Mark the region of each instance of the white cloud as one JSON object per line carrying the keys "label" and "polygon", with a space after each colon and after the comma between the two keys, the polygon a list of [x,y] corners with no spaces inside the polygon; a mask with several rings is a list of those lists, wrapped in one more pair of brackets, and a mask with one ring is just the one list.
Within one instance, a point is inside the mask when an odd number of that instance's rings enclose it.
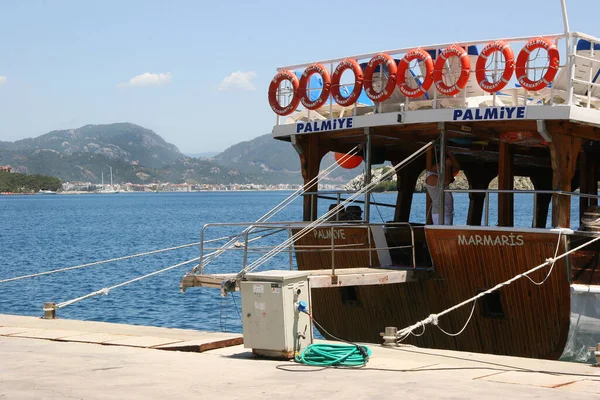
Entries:
{"label": "white cloud", "polygon": [[119,87],[149,86],[160,86],[165,85],[170,83],[172,79],[172,75],[170,72],[164,73],[155,73],[157,74],[147,72],[136,76],[132,78],[127,82],[118,84]]}
{"label": "white cloud", "polygon": [[4,84],[7,80],[7,77],[5,76],[0,76],[0,85]]}
{"label": "white cloud", "polygon": [[228,76],[223,79],[219,85],[218,90],[222,91],[227,90],[233,90],[237,89],[244,90],[255,90],[256,88],[252,82],[252,81],[256,76],[256,72],[252,71],[244,72],[238,71],[232,73]]}

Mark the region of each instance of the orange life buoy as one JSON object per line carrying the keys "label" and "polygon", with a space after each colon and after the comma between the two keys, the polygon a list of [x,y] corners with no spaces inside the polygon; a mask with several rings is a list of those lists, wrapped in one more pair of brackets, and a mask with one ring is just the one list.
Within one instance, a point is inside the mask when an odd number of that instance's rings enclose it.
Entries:
{"label": "orange life buoy", "polygon": [[[299,81],[296,75],[291,71],[287,70],[278,72],[270,83],[268,95],[269,103],[273,111],[277,114],[283,116],[291,114],[298,106],[300,102],[300,96],[298,92],[299,85]],[[279,85],[286,80],[292,84],[293,94],[289,104],[285,107],[281,105],[278,99],[278,93]]]}
{"label": "orange life buoy", "polygon": [[[510,80],[515,70],[514,55],[512,48],[505,41],[495,41],[485,46],[478,57],[476,65],[476,78],[479,85],[484,91],[491,93],[498,92],[506,86]],[[487,79],[486,72],[486,63],[489,57],[496,52],[501,52],[505,60],[504,70],[500,79],[491,82]]]}
{"label": "orange life buoy", "polygon": [[500,134],[500,140],[510,144],[516,144],[521,146],[532,147],[544,147],[549,144],[536,132],[528,131],[515,131],[513,132],[504,132]]}
{"label": "orange life buoy", "polygon": [[[341,106],[349,106],[355,103],[360,95],[363,87],[363,73],[361,68],[357,61],[353,59],[347,59],[338,64],[335,70],[332,77],[331,94],[335,102]],[[340,90],[340,81],[343,73],[350,68],[354,74],[354,86],[352,91],[349,96],[345,97],[342,96]]]}
{"label": "orange life buoy", "polygon": [[[329,97],[330,92],[331,80],[329,72],[326,67],[321,64],[312,64],[304,70],[300,80],[299,90],[303,106],[310,110],[314,110],[319,108],[326,102]],[[320,75],[323,82],[320,95],[317,99],[313,100],[310,99],[310,95],[307,91],[309,81],[311,76],[316,73]]]}
{"label": "orange life buoy", "polygon": [[[394,59],[386,53],[378,53],[368,63],[364,73],[364,77],[363,86],[368,97],[373,101],[382,102],[389,98],[392,94],[396,85],[397,66]],[[388,69],[387,81],[382,92],[376,92],[373,87],[373,75],[376,69],[376,67],[386,65]]]}
{"label": "orange life buoy", "polygon": [[[522,87],[529,91],[535,91],[543,89],[551,83],[556,75],[559,66],[560,60],[559,50],[555,44],[544,38],[538,37],[527,42],[519,54],[517,59],[516,68],[516,75],[518,80]],[[536,81],[529,79],[527,72],[527,64],[531,52],[537,49],[543,49],[547,51],[549,60],[549,64],[546,72],[542,78]]]}
{"label": "orange life buoy", "polygon": [[[360,156],[353,155],[351,156],[346,156],[348,155],[342,153],[334,152],[334,156],[337,163],[343,168],[347,169],[351,169],[355,168],[359,166],[363,160],[364,159]],[[344,157],[343,161],[339,161]]]}
{"label": "orange life buoy", "polygon": [[[434,68],[433,61],[431,55],[421,48],[416,48],[408,52],[399,63],[397,77],[397,83],[400,90],[406,97],[413,98],[419,97],[428,91],[433,81],[432,76]],[[406,82],[406,73],[410,66],[410,62],[414,60],[419,60],[423,62],[426,70],[423,82],[415,88],[410,87]]]}
{"label": "orange life buoy", "polygon": [[[470,74],[470,60],[465,49],[456,45],[451,45],[441,52],[436,61],[433,75],[433,79],[436,89],[441,93],[445,95],[452,96],[457,94],[466,87]],[[460,75],[456,82],[452,85],[446,84],[443,80],[443,71],[446,61],[452,57],[457,57],[461,64],[461,70]]]}

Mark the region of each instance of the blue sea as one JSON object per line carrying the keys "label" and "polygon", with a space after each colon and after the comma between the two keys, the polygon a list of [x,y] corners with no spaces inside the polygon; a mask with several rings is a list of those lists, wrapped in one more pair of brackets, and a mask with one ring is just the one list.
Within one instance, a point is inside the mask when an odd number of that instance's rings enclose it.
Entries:
{"label": "blue sea", "polygon": [[[200,233],[204,224],[254,222],[292,192],[263,191],[255,192],[135,193],[124,193],[113,195],[0,196],[0,280],[23,275],[67,267],[200,241]],[[193,263],[111,291],[106,295],[96,296],[57,310],[57,316],[61,318],[216,331],[221,330],[240,332],[241,328],[238,312],[241,302],[238,296],[222,299],[218,289],[192,288],[181,294],[179,289],[180,279],[197,263]],[[0,284],[0,313],[36,316],[43,316],[42,303],[67,301],[199,256],[201,248],[195,247],[38,277]],[[206,273],[237,272],[241,268],[243,251],[229,252],[207,267]],[[515,202],[515,226],[531,227],[532,195],[517,195]],[[468,195],[455,193],[455,224],[465,224],[468,205]],[[298,200],[271,220],[276,221],[301,220],[302,205]],[[425,194],[415,194],[411,218],[413,222],[425,222]],[[205,240],[238,233],[244,227],[218,226],[205,229]],[[393,220],[393,209],[382,206],[372,208],[372,223]],[[288,254],[281,254],[265,265],[263,269],[289,269]],[[288,234],[284,231],[261,239],[259,246],[273,246],[285,240]],[[396,193],[374,194],[376,202],[395,204]],[[496,197],[491,196],[490,225],[496,225],[497,219],[495,211]],[[319,213],[324,213],[331,201],[321,200]],[[250,262],[262,254],[258,252],[251,255]],[[579,211],[574,207],[573,218]]]}

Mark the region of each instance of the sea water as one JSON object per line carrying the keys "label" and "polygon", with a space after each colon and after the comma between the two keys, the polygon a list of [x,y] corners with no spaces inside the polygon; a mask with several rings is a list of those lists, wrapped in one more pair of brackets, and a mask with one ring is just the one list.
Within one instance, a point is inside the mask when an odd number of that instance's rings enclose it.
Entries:
{"label": "sea water", "polygon": [[[140,193],[40,196],[0,196],[0,280],[28,274],[68,267],[200,241],[201,228],[206,224],[251,222],[256,220],[292,193],[279,191],[243,192]],[[192,288],[181,294],[179,289],[180,279],[198,263],[187,265],[76,303],[58,310],[57,315],[62,318],[205,330],[242,331],[239,316],[240,299],[238,294],[222,298],[218,289]],[[185,249],[0,284],[0,313],[36,316],[41,316],[43,303],[67,301],[199,256],[199,246]],[[243,262],[243,251],[228,252],[206,268],[207,273],[238,272]],[[395,204],[396,193],[374,194],[374,200],[382,205],[372,207],[371,222],[379,222],[393,220],[393,209],[382,204]],[[515,201],[515,226],[530,227],[533,203],[531,195],[517,195]],[[465,224],[468,210],[468,194],[455,194],[455,224]],[[302,205],[298,199],[275,217],[272,221],[297,221],[301,219]],[[212,226],[205,229],[205,239],[231,235],[243,230],[243,226]],[[411,222],[425,222],[425,194],[414,194]],[[259,248],[277,245],[287,238],[288,232],[283,230],[261,238]],[[289,269],[290,258],[288,253],[283,253],[264,265],[263,269]],[[497,225],[496,196],[490,197],[489,225]],[[332,201],[321,200],[319,214],[325,213]],[[265,251],[250,254],[248,263],[258,259]],[[577,203],[574,199],[572,220],[577,221]]]}

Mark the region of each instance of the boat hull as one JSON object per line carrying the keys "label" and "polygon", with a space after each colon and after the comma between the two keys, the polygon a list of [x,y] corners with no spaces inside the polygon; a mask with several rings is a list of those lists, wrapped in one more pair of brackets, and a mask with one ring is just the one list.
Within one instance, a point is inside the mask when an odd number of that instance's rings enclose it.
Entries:
{"label": "boat hull", "polygon": [[[557,252],[563,253],[568,243],[566,236],[559,237],[557,232],[538,229],[520,230],[516,228],[429,227],[425,229],[426,242],[435,269],[429,274],[424,274],[419,281],[397,284],[316,289],[312,291],[313,316],[332,334],[350,341],[381,342],[380,334],[386,326],[406,327],[424,319],[431,314],[438,313],[542,263]],[[478,301],[474,308],[469,304],[439,319],[439,327],[451,333],[460,332],[473,310],[472,319],[459,336],[448,336],[432,325],[406,339],[405,343],[424,347],[538,358],[558,359],[563,352],[569,331],[570,317],[570,267],[568,258],[557,261],[551,274],[547,277],[549,269],[544,268],[531,274],[532,280],[545,283],[536,286],[525,277]],[[324,268],[317,259],[311,260],[306,253],[298,259],[299,270]]]}

